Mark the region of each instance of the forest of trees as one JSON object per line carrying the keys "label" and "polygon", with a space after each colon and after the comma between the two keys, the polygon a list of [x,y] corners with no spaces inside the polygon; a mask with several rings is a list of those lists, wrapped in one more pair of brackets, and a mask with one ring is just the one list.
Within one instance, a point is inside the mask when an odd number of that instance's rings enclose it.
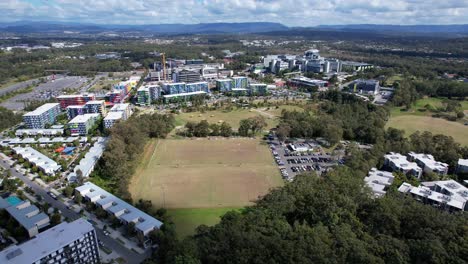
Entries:
{"label": "forest of trees", "polygon": [[2,131],[7,128],[9,128],[21,122],[22,120],[22,115],[20,114],[15,114],[14,112],[3,107],[0,107],[0,131]]}
{"label": "forest of trees", "polygon": [[277,129],[278,136],[282,139],[289,137],[298,137],[302,138],[323,137],[333,144],[337,143],[340,139],[353,140],[368,143],[376,143],[381,138],[383,138],[385,122],[388,118],[388,112],[383,108],[361,100],[353,95],[342,93],[335,91],[330,91],[319,96],[322,101],[318,112],[304,111],[306,112],[290,111],[282,111],[281,121]]}
{"label": "forest of trees", "polygon": [[220,223],[212,227],[202,226],[198,227],[195,235],[180,242],[165,237],[161,247],[147,263],[466,263],[468,249],[467,216],[462,214],[451,214],[417,202],[412,199],[390,192],[382,199],[372,199],[368,189],[363,187],[362,174],[345,167],[341,167],[322,178],[306,175],[299,176],[292,182],[281,188],[274,190],[261,199],[253,206],[245,209],[241,212],[229,212],[223,216]]}
{"label": "forest of trees", "polygon": [[106,186],[110,190],[117,195],[127,200],[132,200],[128,191],[128,183],[134,171],[135,167],[138,163],[139,157],[142,153],[149,138],[164,138],[175,127],[174,123],[174,119],[173,115],[147,114],[137,115],[133,116],[126,121],[115,124],[110,130],[110,138],[102,158],[99,163],[96,173],[100,178],[105,180]]}

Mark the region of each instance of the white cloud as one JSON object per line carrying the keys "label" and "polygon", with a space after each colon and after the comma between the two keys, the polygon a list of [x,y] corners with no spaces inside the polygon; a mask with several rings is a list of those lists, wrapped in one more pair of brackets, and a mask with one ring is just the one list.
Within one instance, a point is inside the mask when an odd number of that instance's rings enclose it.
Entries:
{"label": "white cloud", "polygon": [[67,21],[112,24],[208,23],[213,22],[233,22],[260,21],[279,22],[289,26],[310,26],[322,24],[356,24],[363,23],[386,24],[451,24],[468,23],[468,0],[352,0],[259,0],[130,0],[0,0],[1,21],[30,20],[57,21]]}

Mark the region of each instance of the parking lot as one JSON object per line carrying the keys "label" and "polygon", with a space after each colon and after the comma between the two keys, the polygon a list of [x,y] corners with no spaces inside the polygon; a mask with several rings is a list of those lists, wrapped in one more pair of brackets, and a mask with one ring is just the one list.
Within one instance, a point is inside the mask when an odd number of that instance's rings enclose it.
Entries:
{"label": "parking lot", "polygon": [[324,153],[321,147],[316,142],[310,141],[302,141],[294,142],[293,145],[298,147],[297,149],[291,148],[291,145],[279,141],[271,135],[268,140],[269,146],[284,179],[289,181],[293,180],[296,175],[309,172],[316,172],[319,176],[324,172],[329,170],[329,168],[338,164],[342,163],[342,161],[338,160],[329,153]]}

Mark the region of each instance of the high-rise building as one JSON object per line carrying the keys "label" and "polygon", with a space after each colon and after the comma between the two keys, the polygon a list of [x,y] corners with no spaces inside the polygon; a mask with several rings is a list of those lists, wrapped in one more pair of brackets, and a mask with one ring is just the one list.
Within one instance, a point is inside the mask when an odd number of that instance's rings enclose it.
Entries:
{"label": "high-rise building", "polygon": [[149,105],[151,104],[151,100],[150,91],[149,87],[140,87],[137,92],[137,103],[140,105]]}
{"label": "high-rise building", "polygon": [[232,87],[232,79],[220,79],[216,80],[216,88],[221,92],[227,92],[231,91]]}
{"label": "high-rise building", "polygon": [[97,113],[95,114],[86,114],[77,116],[71,120],[68,124],[68,127],[72,136],[83,135],[81,136],[87,135],[88,132],[93,126],[96,122],[100,116],[101,115]]}
{"label": "high-rise building", "polygon": [[232,88],[244,88],[244,89],[248,87],[248,81],[247,77],[232,77],[233,82],[232,84]]}
{"label": "high-rise building", "polygon": [[34,129],[38,129],[43,128],[48,124],[52,125],[56,121],[56,117],[60,114],[60,105],[57,103],[48,103],[39,107],[33,111],[27,113],[23,115],[23,119],[24,123],[28,126],[28,128]]}
{"label": "high-rise building", "polygon": [[70,223],[65,222],[39,234],[34,238],[22,244],[9,247],[0,252],[0,263],[5,264],[40,264],[45,263],[50,264],[73,263],[78,263],[89,264],[100,263],[98,244],[96,233],[94,228],[90,223],[83,219],[79,219]]}

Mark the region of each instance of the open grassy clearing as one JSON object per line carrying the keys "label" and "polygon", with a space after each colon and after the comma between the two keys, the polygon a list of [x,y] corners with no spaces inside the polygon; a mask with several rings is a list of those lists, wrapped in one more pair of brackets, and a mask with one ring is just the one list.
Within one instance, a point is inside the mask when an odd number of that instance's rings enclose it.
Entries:
{"label": "open grassy clearing", "polygon": [[265,117],[268,125],[266,129],[274,128],[278,123],[278,117],[280,116],[283,109],[292,110],[299,110],[303,109],[297,106],[288,105],[284,105],[277,108],[273,107],[267,108],[269,107],[246,109],[238,109],[230,111],[219,110],[215,111],[208,111],[204,113],[198,112],[183,113],[176,115],[176,126],[183,126],[190,121],[194,122],[198,122],[202,120],[206,120],[210,123],[219,123],[226,122],[230,124],[233,129],[238,130],[240,120],[259,115],[261,115]]}
{"label": "open grassy clearing", "polygon": [[266,194],[270,189],[283,185],[283,181],[267,146],[257,139],[200,139],[194,140],[185,139],[181,140],[167,140],[151,141],[146,148],[140,165],[135,174],[129,187],[130,192],[135,200],[142,198],[151,200],[155,208],[163,207],[169,209],[169,214],[173,216],[174,221],[182,234],[190,234],[197,225],[204,224],[210,225],[219,222],[219,216],[232,209],[237,209],[249,205],[259,197]]}
{"label": "open grassy clearing", "polygon": [[[435,98],[427,97],[429,98],[425,98],[417,100],[413,107],[413,108],[408,111],[404,111],[404,107],[394,107],[391,111],[392,118],[393,117],[403,115],[409,115],[426,116],[430,116],[432,113],[428,111],[424,111],[427,104],[431,105],[435,108],[438,108],[443,106],[443,99],[439,98]],[[468,101],[464,100],[466,101],[458,101],[461,105],[462,109],[466,111],[468,110]]]}
{"label": "open grassy clearing", "polygon": [[399,115],[391,118],[385,127],[391,127],[405,130],[407,136],[419,130],[420,132],[427,131],[431,132],[434,134],[444,134],[452,137],[458,142],[463,145],[468,145],[468,126],[455,122],[448,121],[444,119],[438,118],[433,118],[429,116],[405,115]]}
{"label": "open grassy clearing", "polygon": [[173,220],[177,228],[176,232],[178,237],[182,239],[187,236],[194,234],[195,230],[199,225],[203,225],[212,226],[216,224],[220,221],[220,217],[230,210],[238,211],[242,209],[241,207],[229,207],[227,208],[194,208],[172,209],[168,209],[167,213]]}

